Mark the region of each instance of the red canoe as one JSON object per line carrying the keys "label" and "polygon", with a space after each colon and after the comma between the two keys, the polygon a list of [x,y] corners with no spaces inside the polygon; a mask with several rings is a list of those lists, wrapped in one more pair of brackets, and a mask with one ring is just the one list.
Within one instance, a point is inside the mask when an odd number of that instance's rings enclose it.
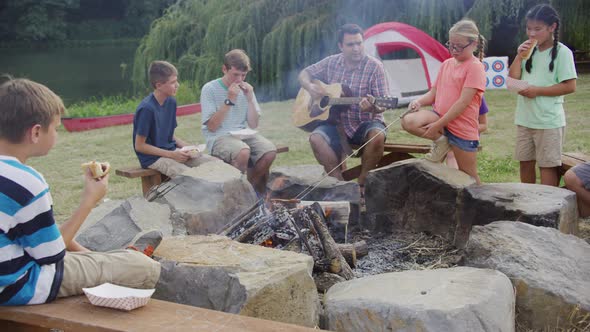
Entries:
{"label": "red canoe", "polygon": [[[118,115],[94,117],[80,118],[70,118],[68,117],[62,118],[62,123],[68,132],[82,131],[107,127],[111,126],[129,124],[133,122],[134,112],[129,114],[122,114]],[[201,106],[199,102],[195,104],[183,105],[177,107],[177,116],[187,115],[201,112]]]}

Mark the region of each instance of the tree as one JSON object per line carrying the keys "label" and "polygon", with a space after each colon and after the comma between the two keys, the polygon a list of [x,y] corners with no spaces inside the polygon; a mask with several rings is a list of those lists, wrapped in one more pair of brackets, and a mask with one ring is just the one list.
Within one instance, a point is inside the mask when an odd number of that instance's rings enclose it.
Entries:
{"label": "tree", "polygon": [[49,0],[45,1],[27,0],[6,0],[4,9],[0,12],[0,35],[3,39],[28,40],[36,41],[53,40],[61,40],[66,38],[66,16],[67,12],[78,8],[80,0]]}
{"label": "tree", "polygon": [[[413,25],[425,31],[444,44],[448,37],[448,30],[457,21],[466,16],[472,18],[478,23],[483,36],[491,40],[494,47],[486,52],[490,54],[515,54],[517,42],[524,38],[524,14],[539,0],[365,0],[361,2],[351,0],[182,0],[170,7],[161,18],[153,22],[150,32],[142,41],[136,52],[133,76],[134,87],[141,90],[147,88],[147,68],[150,62],[157,59],[164,59],[179,65],[180,79],[190,82],[198,91],[202,84],[221,75],[221,62],[224,54],[232,48],[242,48],[250,55],[253,65],[253,70],[248,79],[256,85],[260,99],[281,99],[293,97],[299,88],[296,77],[301,69],[327,55],[338,51],[335,32],[342,23],[356,23],[365,28],[384,21],[399,21]],[[562,13],[562,40],[579,48],[590,48],[590,31],[586,14],[589,10],[590,0],[553,0],[552,4]]]}

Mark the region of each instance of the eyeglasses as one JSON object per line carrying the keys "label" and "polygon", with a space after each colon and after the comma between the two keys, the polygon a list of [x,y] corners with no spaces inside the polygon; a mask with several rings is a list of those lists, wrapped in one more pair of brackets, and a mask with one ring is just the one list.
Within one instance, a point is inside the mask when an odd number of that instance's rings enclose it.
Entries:
{"label": "eyeglasses", "polygon": [[450,43],[450,41],[446,41],[445,45],[449,50],[459,52],[459,53],[462,52],[462,51],[473,43],[473,41],[470,42],[464,46],[460,46],[455,44]]}

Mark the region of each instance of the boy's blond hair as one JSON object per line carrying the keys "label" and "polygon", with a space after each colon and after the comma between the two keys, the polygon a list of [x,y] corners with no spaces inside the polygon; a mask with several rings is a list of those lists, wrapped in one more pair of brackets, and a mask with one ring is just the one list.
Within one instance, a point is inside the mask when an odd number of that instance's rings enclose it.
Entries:
{"label": "boy's blond hair", "polygon": [[227,70],[234,68],[238,70],[247,72],[251,70],[250,61],[248,56],[244,50],[238,49],[234,49],[225,54],[224,59],[224,65]]}
{"label": "boy's blond hair", "polygon": [[465,37],[471,42],[476,42],[477,46],[477,52],[479,56],[480,60],[482,60],[484,54],[483,50],[485,43],[485,39],[481,35],[476,24],[473,20],[468,19],[464,19],[459,21],[452,26],[449,31],[449,35],[453,34]]}
{"label": "boy's blond hair", "polygon": [[44,85],[25,79],[14,79],[7,77],[9,80],[0,85],[0,139],[4,139],[15,144],[22,142],[27,130],[37,124],[41,125],[44,130],[48,129],[50,124],[54,121],[55,117],[64,114],[65,108],[62,99]]}
{"label": "boy's blond hair", "polygon": [[151,84],[154,89],[156,88],[156,83],[165,83],[169,80],[171,76],[176,75],[177,77],[178,73],[174,65],[166,61],[153,61],[149,67],[149,79]]}

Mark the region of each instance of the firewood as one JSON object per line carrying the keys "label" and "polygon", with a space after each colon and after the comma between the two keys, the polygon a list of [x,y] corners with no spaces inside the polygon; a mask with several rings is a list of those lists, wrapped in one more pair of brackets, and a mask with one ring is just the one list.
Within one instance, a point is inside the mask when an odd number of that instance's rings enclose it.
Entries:
{"label": "firewood", "polygon": [[344,256],[346,257],[347,254],[354,249],[354,250],[356,254],[356,258],[360,258],[366,256],[368,253],[368,246],[366,242],[367,241],[362,240],[351,244],[345,244],[337,243],[338,247]]}
{"label": "firewood", "polygon": [[321,206],[325,215],[329,214],[332,221],[336,223],[344,225],[348,224],[349,220],[350,210],[350,202],[346,201],[322,201],[318,202],[310,201],[301,201],[298,205],[298,207],[303,207],[311,205],[317,203]]}
{"label": "firewood", "polygon": [[310,217],[324,250],[324,255],[328,260],[332,261],[334,260],[339,262],[340,270],[337,274],[343,277],[347,280],[350,280],[354,278],[352,270],[338,248],[336,243],[330,234],[326,224],[322,209],[319,204],[314,204],[304,209]]}

